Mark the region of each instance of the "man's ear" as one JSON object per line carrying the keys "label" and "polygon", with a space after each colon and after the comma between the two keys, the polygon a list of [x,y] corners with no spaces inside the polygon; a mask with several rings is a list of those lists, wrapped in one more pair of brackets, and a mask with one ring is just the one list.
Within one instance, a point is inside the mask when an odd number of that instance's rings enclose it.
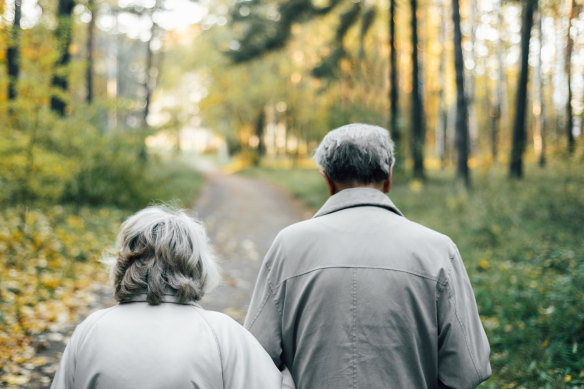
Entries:
{"label": "man's ear", "polygon": [[338,192],[335,184],[334,181],[329,178],[325,171],[321,170],[320,173],[324,178],[326,182],[328,190],[329,190],[329,195],[331,196]]}
{"label": "man's ear", "polygon": [[387,179],[383,181],[383,191],[384,193],[388,193],[390,191],[392,183],[392,178],[393,166],[393,162],[392,165],[390,167],[389,175]]}

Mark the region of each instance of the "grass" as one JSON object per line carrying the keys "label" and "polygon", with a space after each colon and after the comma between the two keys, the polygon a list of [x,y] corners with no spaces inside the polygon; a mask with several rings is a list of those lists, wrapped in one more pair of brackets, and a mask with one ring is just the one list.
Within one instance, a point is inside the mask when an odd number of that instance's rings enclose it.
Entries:
{"label": "grass", "polygon": [[150,185],[150,190],[148,195],[152,201],[158,201],[171,204],[178,207],[185,208],[192,206],[204,184],[204,178],[202,174],[186,162],[182,160],[171,159],[151,167],[148,181]]}
{"label": "grass", "polygon": [[297,198],[301,199],[307,207],[314,210],[318,209],[328,197],[328,192],[324,182],[323,178],[316,169],[285,169],[263,168],[248,168],[240,172],[244,175],[255,178],[263,179],[274,183],[287,189]]}
{"label": "grass", "polygon": [[[452,182],[452,172],[431,172],[428,181],[395,182],[390,194],[393,201],[408,218],[449,235],[458,245],[473,285],[482,320],[490,341],[493,377],[480,387],[485,388],[584,388],[584,251],[582,230],[584,219],[584,176],[578,166],[557,163],[542,169],[530,166],[524,179],[518,182],[508,180],[504,171],[473,172],[473,188],[470,192],[456,190]],[[286,170],[266,169],[247,169],[244,174],[269,180],[287,188],[314,210],[328,198],[324,182],[315,169]]]}

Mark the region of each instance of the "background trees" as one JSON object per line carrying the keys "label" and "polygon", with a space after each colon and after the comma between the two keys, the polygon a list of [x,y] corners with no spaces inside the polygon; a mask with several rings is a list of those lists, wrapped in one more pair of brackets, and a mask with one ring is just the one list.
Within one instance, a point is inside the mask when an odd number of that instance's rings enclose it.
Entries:
{"label": "background trees", "polygon": [[[204,179],[192,169],[207,158],[235,170],[254,165],[308,199],[311,207],[323,202],[310,155],[326,131],[349,122],[366,122],[388,127],[396,144],[398,178],[391,193],[419,220],[465,242],[460,247],[479,288],[478,300],[493,347],[493,362],[498,375],[485,387],[557,387],[582,385],[582,285],[584,278],[581,247],[584,79],[584,5],[581,0],[187,0],[7,0],[0,5],[0,221],[0,385],[26,385],[20,372],[40,361],[32,358],[30,334],[47,328],[60,318],[36,303],[61,298],[62,286],[71,294],[92,280],[83,252],[97,257],[103,236],[120,222],[123,214],[157,200],[179,199],[189,207]],[[473,192],[452,190],[454,179],[469,185],[472,172]],[[80,223],[80,213],[90,220],[103,220],[103,228]],[[77,269],[89,272],[74,281]],[[16,366],[9,381],[3,373]],[[282,171],[261,167],[296,167]]]}
{"label": "background trees", "polygon": [[[91,160],[76,137],[125,137],[142,160],[147,155],[146,139],[161,130],[153,144],[176,143],[175,150],[196,132],[207,132],[206,141],[196,147],[243,155],[245,161],[257,164],[264,160],[303,160],[327,130],[351,121],[364,121],[389,127],[397,144],[398,167],[409,167],[398,174],[424,178],[426,168],[456,166],[456,176],[468,185],[472,168],[488,169],[500,162],[508,166],[511,178],[522,178],[525,159],[566,158],[564,151],[579,157],[584,92],[582,4],[571,0],[558,7],[551,1],[481,2],[480,8],[471,1],[420,0],[404,3],[389,1],[247,1],[202,3],[191,9],[193,22],[179,27],[171,19],[172,5],[166,2],[97,0],[46,2],[8,1],[3,10],[1,45],[5,60],[0,76],[5,93],[0,106],[4,113],[6,177],[20,176],[5,186],[14,200],[24,193],[35,198],[32,181],[26,177],[33,171],[45,172],[49,188],[54,186],[62,196],[83,184],[99,188],[86,179],[89,170],[82,164],[99,162],[98,154]],[[469,142],[469,115],[471,105],[476,117],[476,140]],[[63,181],[55,180],[53,166],[77,165],[63,174]],[[12,170],[9,166],[17,161],[28,168]],[[536,10],[537,24],[531,28]],[[527,76],[531,66],[532,83]]]}
{"label": "background trees", "polygon": [[[378,124],[388,123],[398,142],[408,144],[406,158],[412,162],[412,176],[423,177],[423,161],[443,160],[445,165],[457,165],[457,177],[470,184],[470,166],[491,166],[502,160],[508,165],[511,177],[520,179],[525,150],[528,158],[541,154],[544,143],[556,151],[562,149],[561,145],[550,141],[570,117],[569,112],[576,102],[570,88],[553,89],[559,80],[571,74],[565,64],[572,64],[570,39],[564,49],[543,37],[532,39],[533,14],[538,2],[502,2],[492,0],[479,5],[472,1],[452,2],[425,1],[421,12],[416,0],[400,6],[399,13],[394,2],[318,2],[319,9],[310,1],[286,2],[237,2],[231,10],[233,46],[226,51],[229,57],[242,64],[274,50],[280,50],[278,55],[290,58],[292,43],[316,25],[329,25],[328,39],[315,39],[303,48],[308,57],[317,58],[316,65],[307,63],[302,71],[305,77],[326,81],[314,90],[318,97],[328,95],[324,92],[339,88],[337,103],[330,106],[328,116],[335,117],[339,106],[344,110],[344,120],[375,121],[381,114]],[[562,23],[573,18],[569,6],[559,14],[553,4],[542,1],[540,8],[543,29],[551,35],[555,25],[564,30]],[[537,55],[529,52],[529,42],[535,40],[539,43],[541,53],[555,52],[553,56],[542,54],[542,75],[534,80],[541,83],[541,99],[529,99],[528,94],[538,86],[528,82],[529,67],[535,67]],[[451,8],[454,32],[448,32],[450,39],[440,41],[440,7]],[[372,113],[367,99],[361,98],[365,86],[372,95],[388,93],[389,99],[376,113]],[[403,47],[398,61],[395,37],[396,33],[410,38],[410,44]],[[399,109],[410,119],[402,140],[398,129]],[[371,12],[371,26],[361,26],[367,11],[375,7],[389,12]],[[444,133],[425,134],[424,128],[429,125],[438,127],[441,121]],[[363,57],[364,48],[366,52],[388,51],[389,62],[375,54]],[[376,77],[376,85],[363,84],[363,68],[369,77]],[[454,70],[436,72],[440,67],[440,61],[450,63]],[[371,70],[379,66],[387,68],[387,73],[373,76]],[[411,82],[407,77],[397,80],[398,69],[411,75]],[[564,113],[558,111],[560,100],[569,101]],[[567,123],[571,136],[579,131],[577,125]],[[530,127],[541,119],[540,131]],[[458,23],[455,14],[458,7],[462,16]],[[382,27],[384,18],[389,25],[387,33]],[[423,20],[422,31],[417,34],[419,20]],[[554,101],[554,112],[545,108]],[[544,82],[546,76],[552,78],[552,83]],[[442,109],[432,109],[442,104]]]}

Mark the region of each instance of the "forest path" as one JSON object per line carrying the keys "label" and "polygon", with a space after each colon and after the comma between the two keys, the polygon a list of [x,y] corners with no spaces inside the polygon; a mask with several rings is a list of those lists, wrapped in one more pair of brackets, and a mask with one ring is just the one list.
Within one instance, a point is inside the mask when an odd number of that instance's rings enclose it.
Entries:
{"label": "forest path", "polygon": [[[234,174],[227,174],[212,165],[197,166],[205,172],[206,182],[198,198],[191,209],[191,214],[203,221],[221,268],[222,278],[219,286],[204,297],[200,303],[205,309],[219,311],[224,313],[243,323],[259,269],[264,256],[276,234],[285,226],[309,217],[313,214],[304,207],[285,190],[268,183]],[[12,385],[8,388],[48,389],[67,341],[77,323],[70,323],[54,331],[40,335],[35,340],[36,356],[45,360],[41,367],[30,366],[30,379],[24,386]],[[114,305],[111,286],[99,284],[91,285],[92,302],[86,309],[87,313],[103,308]]]}
{"label": "forest path", "polygon": [[193,210],[194,215],[203,220],[223,273],[222,281],[218,287],[202,299],[201,303],[206,309],[224,312],[240,322],[244,319],[262,259],[276,235],[283,227],[311,216],[305,208],[287,192],[280,188],[265,182],[236,175],[223,173],[216,170],[206,172],[206,184]]}

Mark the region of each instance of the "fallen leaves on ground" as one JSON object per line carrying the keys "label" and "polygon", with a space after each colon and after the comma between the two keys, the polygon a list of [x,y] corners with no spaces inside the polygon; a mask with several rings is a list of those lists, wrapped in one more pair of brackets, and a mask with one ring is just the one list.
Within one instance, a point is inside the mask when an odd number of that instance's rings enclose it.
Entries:
{"label": "fallen leaves on ground", "polygon": [[[83,208],[79,210],[60,206],[56,206],[45,210],[26,210],[12,208],[4,209],[0,215],[0,386],[17,387],[29,384],[33,370],[47,364],[46,358],[38,355],[53,342],[66,342],[63,329],[72,327],[96,300],[96,292],[108,282],[108,274],[103,264],[98,261],[106,248],[111,247],[123,216],[121,211],[114,209],[95,209]],[[44,379],[48,381],[54,372],[54,367],[46,367]]]}

